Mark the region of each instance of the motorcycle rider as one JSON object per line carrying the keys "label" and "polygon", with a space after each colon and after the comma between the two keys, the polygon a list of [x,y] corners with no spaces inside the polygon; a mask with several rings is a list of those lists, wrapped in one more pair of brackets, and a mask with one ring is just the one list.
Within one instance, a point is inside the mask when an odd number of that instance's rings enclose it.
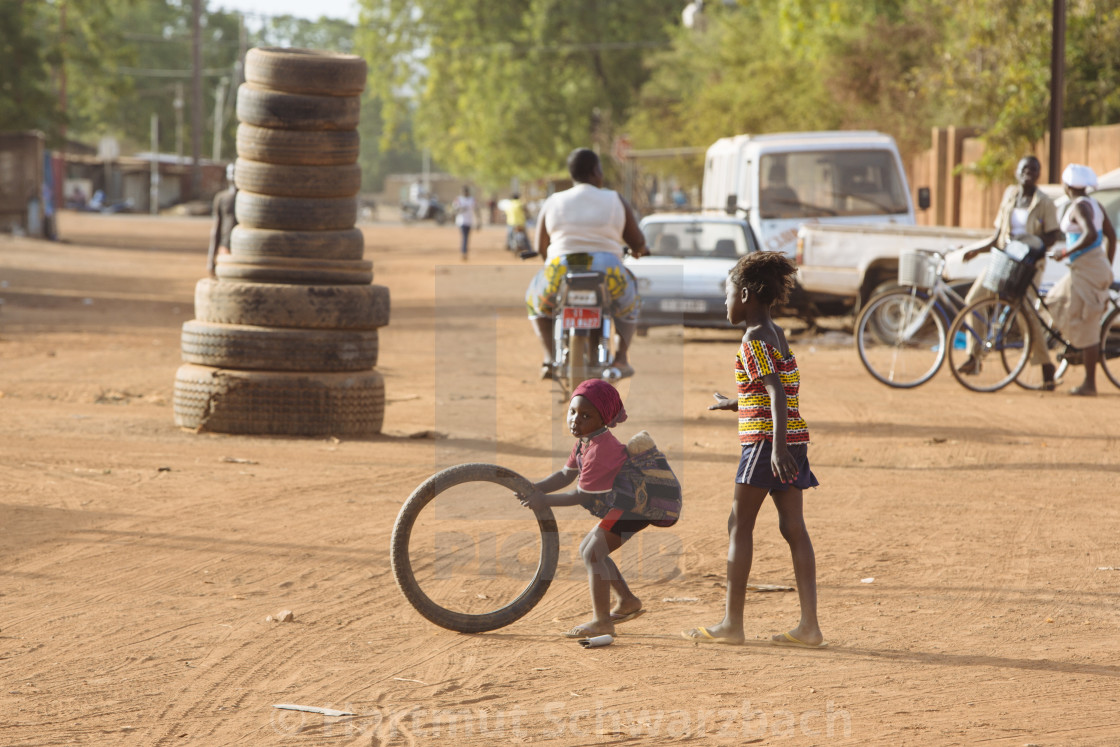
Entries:
{"label": "motorcycle rider", "polygon": [[568,156],[567,166],[574,185],[570,189],[555,193],[547,198],[540,210],[537,223],[537,252],[545,261],[545,265],[532,280],[526,294],[529,316],[544,351],[541,378],[551,378],[553,326],[559,287],[568,270],[599,271],[606,276],[612,314],[619,338],[612,377],[623,378],[633,375],[634,371],[628,360],[628,349],[636,328],[640,302],[634,279],[622,263],[623,244],[629,246],[632,256],[639,257],[649,254],[644,238],[632,209],[618,193],[603,187],[604,177],[599,157],[589,148],[577,148]]}
{"label": "motorcycle rider", "polygon": [[[527,221],[525,205],[520,198],[520,194],[515,192],[505,204],[505,214],[507,226],[507,248],[516,252],[521,250],[514,239],[517,234],[525,234]],[[528,238],[526,234],[526,245]]]}

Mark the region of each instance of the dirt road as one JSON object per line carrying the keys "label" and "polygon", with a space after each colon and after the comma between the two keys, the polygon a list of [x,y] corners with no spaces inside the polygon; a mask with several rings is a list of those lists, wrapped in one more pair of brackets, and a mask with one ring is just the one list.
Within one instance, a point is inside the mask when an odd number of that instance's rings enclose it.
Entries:
{"label": "dirt road", "polygon": [[[797,623],[795,593],[749,594],[747,646],[697,646],[678,637],[681,630],[721,619],[729,501],[737,451],[733,421],[706,410],[713,391],[730,391],[735,334],[657,329],[635,346],[636,377],[622,386],[630,416],[618,435],[648,429],[665,449],[685,488],[685,515],[674,528],[647,531],[625,549],[622,566],[650,613],[624,625],[613,647],[586,651],[558,633],[587,618],[589,603],[574,545],[592,519],[578,507],[557,512],[565,535],[560,576],[536,610],[504,630],[469,637],[434,627],[410,609],[392,582],[388,537],[401,502],[437,467],[465,461],[493,461],[539,479],[570,449],[552,391],[535,377],[538,353],[519,301],[532,267],[502,251],[503,229],[487,228],[474,238],[471,262],[459,262],[456,229],[371,223],[364,228],[377,282],[392,289],[392,322],[382,332],[380,361],[389,399],[383,435],[366,440],[263,438],[186,432],[172,424],[171,397],[182,322],[193,318],[192,287],[203,272],[209,220],[62,214],[62,244],[0,237],[0,743],[129,745],[434,744],[657,742],[882,745],[1104,745],[1120,743],[1118,597],[1120,582],[1120,394],[1105,381],[1096,401],[1010,389],[992,396],[965,392],[944,372],[919,391],[888,391],[860,369],[849,339],[837,334],[797,341],[813,467],[823,486],[806,495],[806,513],[816,550],[825,651],[778,649],[768,637]],[[792,585],[792,566],[770,505],[756,527],[753,582]],[[354,713],[342,716],[274,709],[275,704],[310,705]],[[295,613],[292,622],[265,621],[284,609]]]}

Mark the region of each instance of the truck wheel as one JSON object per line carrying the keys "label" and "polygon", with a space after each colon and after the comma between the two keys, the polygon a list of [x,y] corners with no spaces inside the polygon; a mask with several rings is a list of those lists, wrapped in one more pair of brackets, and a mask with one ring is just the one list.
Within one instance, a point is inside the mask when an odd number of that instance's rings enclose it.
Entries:
{"label": "truck wheel", "polygon": [[364,91],[368,66],[361,56],[325,51],[295,48],[257,47],[246,52],[244,69],[246,82],[268,89],[287,92],[335,96],[358,96]]}
{"label": "truck wheel", "polygon": [[238,156],[249,160],[277,164],[309,166],[313,165],[336,166],[356,163],[359,155],[360,139],[357,130],[301,130],[266,128],[243,122],[237,127],[236,146]]}
{"label": "truck wheel", "polygon": [[374,435],[381,431],[384,416],[385,394],[383,377],[375,371],[360,373],[312,373],[244,371],[185,364],[177,370],[173,401],[175,425],[200,431],[257,435],[332,436],[360,437]]}
{"label": "truck wheel", "polygon": [[193,320],[183,324],[181,336],[182,361],[209,367],[255,370],[322,372],[349,371],[364,371],[376,367],[379,345],[378,330],[330,330],[279,328],[219,324]]}
{"label": "truck wheel", "polygon": [[364,237],[360,229],[354,228],[335,231],[284,231],[264,229],[256,229],[238,225],[233,228],[231,235],[231,256],[242,261],[252,261],[259,258],[301,258],[327,260],[351,261],[362,259],[364,251]]}
{"label": "truck wheel", "polygon": [[356,96],[343,97],[285,93],[263,89],[246,82],[238,88],[236,112],[239,121],[260,127],[299,130],[353,130],[357,128],[360,117],[360,98]]}
{"label": "truck wheel", "polygon": [[438,472],[416,488],[402,506],[393,529],[390,550],[391,566],[398,586],[410,604],[425,618],[439,626],[462,633],[479,633],[507,626],[527,614],[543,597],[555,575],[559,556],[559,537],[554,515],[549,507],[534,512],[541,536],[541,549],[536,571],[529,583],[513,601],[495,610],[481,614],[471,614],[449,610],[434,602],[417,582],[409,549],[411,534],[418,518],[428,504],[443,492],[462,484],[474,482],[489,482],[505,488],[511,501],[515,499],[515,494],[532,490],[532,483],[512,470],[489,464],[463,464]]}
{"label": "truck wheel", "polygon": [[268,327],[367,330],[389,325],[390,296],[388,287],[377,285],[299,285],[238,282],[203,278],[195,286],[195,316],[200,321],[216,323]]}

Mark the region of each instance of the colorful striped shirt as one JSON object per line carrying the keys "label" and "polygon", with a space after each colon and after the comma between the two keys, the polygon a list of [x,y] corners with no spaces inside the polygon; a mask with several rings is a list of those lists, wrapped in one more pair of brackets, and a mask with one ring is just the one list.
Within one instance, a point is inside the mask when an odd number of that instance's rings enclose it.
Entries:
{"label": "colorful striped shirt", "polygon": [[774,429],[770,397],[761,379],[766,375],[777,372],[784,389],[787,401],[787,444],[809,444],[808,426],[799,413],[799,397],[800,375],[796,360],[791,350],[788,358],[783,358],[780,350],[763,341],[750,340],[744,342],[736,355],[735,372],[738,395],[738,429],[740,442],[744,444],[773,440]]}

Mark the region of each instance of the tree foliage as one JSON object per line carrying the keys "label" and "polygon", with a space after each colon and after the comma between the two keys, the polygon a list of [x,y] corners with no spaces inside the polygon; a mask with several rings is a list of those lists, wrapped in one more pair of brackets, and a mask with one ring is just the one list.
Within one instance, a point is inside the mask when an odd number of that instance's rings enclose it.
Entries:
{"label": "tree foliage", "polygon": [[365,0],[359,49],[379,72],[378,91],[385,103],[386,144],[401,138],[403,122],[414,121],[416,137],[445,168],[496,186],[512,177],[556,173],[573,147],[590,144],[605,150],[630,114],[639,88],[649,75],[644,63],[647,51],[667,44],[668,26],[679,16],[680,4],[675,0],[638,0],[604,3],[593,0]]}
{"label": "tree foliage", "polygon": [[[224,157],[232,156],[235,96],[241,52],[252,46],[300,46],[359,53],[370,63],[370,82],[363,103],[361,156],[366,189],[376,189],[389,171],[417,170],[423,149],[444,169],[497,187],[512,177],[533,178],[561,172],[565,155],[574,147],[587,144],[606,152],[617,135],[627,134],[637,148],[705,145],[734,133],[863,127],[889,132],[911,153],[927,145],[931,126],[977,126],[988,146],[976,170],[984,177],[1005,179],[1018,157],[1046,133],[1049,107],[1051,4],[1048,0],[860,0],[750,0],[708,2],[698,28],[681,28],[681,0],[361,0],[361,23],[276,16],[244,28],[238,15],[202,6],[203,156],[210,155],[215,137],[221,137]],[[92,141],[103,134],[117,135],[132,149],[147,149],[150,115],[159,115],[161,149],[175,148],[178,120],[185,144],[190,142],[191,0],[0,0],[0,129],[42,129],[53,146],[64,136]],[[1067,4],[1065,126],[1120,122],[1120,0],[1080,0]],[[223,77],[227,79],[222,120],[214,133],[216,95]],[[698,173],[699,158],[678,165]]]}

